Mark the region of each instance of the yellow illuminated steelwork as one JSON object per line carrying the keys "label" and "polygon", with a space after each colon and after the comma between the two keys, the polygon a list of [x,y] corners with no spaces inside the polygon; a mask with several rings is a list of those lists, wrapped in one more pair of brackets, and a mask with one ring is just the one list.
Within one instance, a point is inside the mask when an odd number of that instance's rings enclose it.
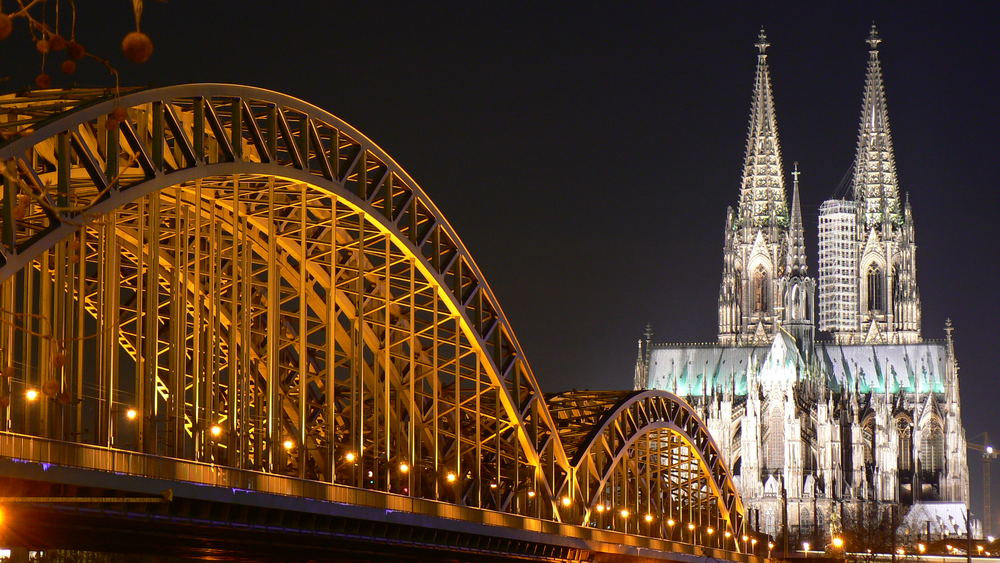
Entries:
{"label": "yellow illuminated steelwork", "polygon": [[[15,94],[0,98],[0,173],[0,342],[19,342],[0,349],[0,365],[43,366],[57,353],[66,374],[55,400],[75,408],[59,425],[15,422],[0,431],[59,433],[89,443],[114,444],[114,397],[135,396],[134,448],[141,452],[306,479],[584,525],[609,502],[654,514],[698,514],[697,522],[743,533],[744,508],[717,446],[693,409],[678,397],[658,391],[543,393],[497,300],[454,229],[414,180],[385,152],[351,126],[321,109],[279,93],[242,86],[210,84],[133,91],[114,98],[95,90],[65,90],[43,96]],[[662,524],[639,527],[624,507],[605,525],[623,532],[665,535]],[[26,319],[43,319],[47,334],[18,331]],[[125,109],[125,120],[107,121],[114,108]]]}

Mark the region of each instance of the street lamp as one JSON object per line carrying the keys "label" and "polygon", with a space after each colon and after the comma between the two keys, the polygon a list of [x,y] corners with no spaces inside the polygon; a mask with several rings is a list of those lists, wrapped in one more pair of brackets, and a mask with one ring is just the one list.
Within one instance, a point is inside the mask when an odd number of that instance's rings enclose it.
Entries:
{"label": "street lamp", "polygon": [[38,399],[39,395],[39,391],[34,388],[30,388],[25,391],[25,397],[27,401],[32,402]]}
{"label": "street lamp", "polygon": [[926,545],[923,543],[918,543],[917,546],[919,553],[923,554],[926,550]]}
{"label": "street lamp", "polygon": [[644,517],[644,518],[647,523],[651,523],[652,522],[654,518],[652,514],[648,513],[646,513]]}
{"label": "street lamp", "polygon": [[569,507],[572,503],[571,499],[567,496],[563,496],[561,500],[561,504],[565,507]]}
{"label": "street lamp", "polygon": [[775,545],[773,542],[769,541],[767,545],[768,547],[768,559],[772,558],[771,557],[771,553]]}
{"label": "street lamp", "polygon": [[831,543],[833,548],[838,549],[838,550],[843,548],[844,546],[844,540],[842,537],[836,536],[834,538],[833,536]]}
{"label": "street lamp", "polygon": [[295,446],[295,441],[289,438],[287,439],[286,439],[282,442],[282,446],[284,450],[288,451],[292,450]]}
{"label": "street lamp", "polygon": [[209,432],[213,438],[219,438],[222,434],[223,430],[221,426],[217,424],[214,424],[210,427]]}
{"label": "street lamp", "polygon": [[802,547],[803,545],[803,550],[805,554],[805,557],[808,557],[809,552],[810,548],[810,543],[808,542],[803,542]]}
{"label": "street lamp", "polygon": [[138,416],[138,412],[135,408],[129,407],[125,412],[126,419],[130,421],[135,421]]}
{"label": "street lamp", "polygon": [[349,463],[353,463],[356,459],[356,454],[353,452],[348,451],[344,456],[345,461]]}

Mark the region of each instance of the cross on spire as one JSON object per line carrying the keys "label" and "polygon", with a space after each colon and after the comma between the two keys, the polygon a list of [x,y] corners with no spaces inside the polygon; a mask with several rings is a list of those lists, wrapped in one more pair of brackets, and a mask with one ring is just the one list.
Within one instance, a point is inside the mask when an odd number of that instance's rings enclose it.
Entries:
{"label": "cross on spire", "polygon": [[870,47],[870,51],[876,51],[878,46],[882,40],[878,34],[877,28],[874,22],[873,22],[870,29],[870,33],[869,37],[866,41]]}
{"label": "cross on spire", "polygon": [[793,164],[793,170],[792,174],[794,179],[795,184],[797,184],[799,180],[800,171],[798,169],[798,163],[796,160]]}
{"label": "cross on spire", "polygon": [[767,40],[765,29],[762,27],[759,32],[758,39],[757,43],[755,45],[758,49],[761,55],[766,56],[766,51],[770,44]]}

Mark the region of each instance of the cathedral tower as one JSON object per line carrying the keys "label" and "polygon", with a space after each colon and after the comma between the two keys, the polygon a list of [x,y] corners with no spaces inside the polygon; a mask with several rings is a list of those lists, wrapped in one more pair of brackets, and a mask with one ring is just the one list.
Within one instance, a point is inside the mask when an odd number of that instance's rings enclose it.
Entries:
{"label": "cathedral tower", "polygon": [[784,298],[780,283],[786,263],[788,217],[780,149],[771,82],[766,50],[769,46],[765,32],[761,29],[757,44],[758,56],[739,202],[736,210],[727,209],[723,274],[719,302],[719,342],[723,344],[757,343],[769,344],[782,315]]}
{"label": "cathedral tower", "polygon": [[[873,24],[868,40],[869,54],[853,179],[854,202],[833,201],[823,204],[830,215],[821,214],[820,281],[821,328],[831,331],[836,341],[846,343],[912,343],[920,341],[920,301],[916,281],[914,227],[910,202],[901,203],[878,46],[881,41]],[[836,210],[848,210],[852,207],[856,217],[853,230],[832,228],[824,234],[822,225],[848,224],[833,217]],[[854,281],[851,288],[844,287],[843,273],[834,264],[849,264]],[[852,255],[842,260],[845,249]]]}

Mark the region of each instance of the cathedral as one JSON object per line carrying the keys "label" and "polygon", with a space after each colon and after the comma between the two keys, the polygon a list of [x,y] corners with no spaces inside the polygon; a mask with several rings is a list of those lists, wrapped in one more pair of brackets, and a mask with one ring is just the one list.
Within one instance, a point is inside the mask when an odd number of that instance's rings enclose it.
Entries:
{"label": "cathedral", "polygon": [[822,546],[843,529],[870,527],[889,513],[899,536],[914,539],[965,535],[969,490],[965,435],[961,421],[958,375],[950,322],[944,327],[944,340],[926,340],[921,333],[921,301],[917,284],[915,228],[910,202],[898,185],[879,51],[880,40],[874,25],[867,41],[869,49],[853,175],[853,198],[827,200],[819,210],[818,280],[809,275],[797,164],[791,174],[791,201],[787,195],[764,31],[760,32],[748,136],[738,203],[726,211],[717,343],[654,342],[651,327],[639,341],[635,388],[664,390],[685,398],[701,413],[726,460],[758,530],[778,538]]}

